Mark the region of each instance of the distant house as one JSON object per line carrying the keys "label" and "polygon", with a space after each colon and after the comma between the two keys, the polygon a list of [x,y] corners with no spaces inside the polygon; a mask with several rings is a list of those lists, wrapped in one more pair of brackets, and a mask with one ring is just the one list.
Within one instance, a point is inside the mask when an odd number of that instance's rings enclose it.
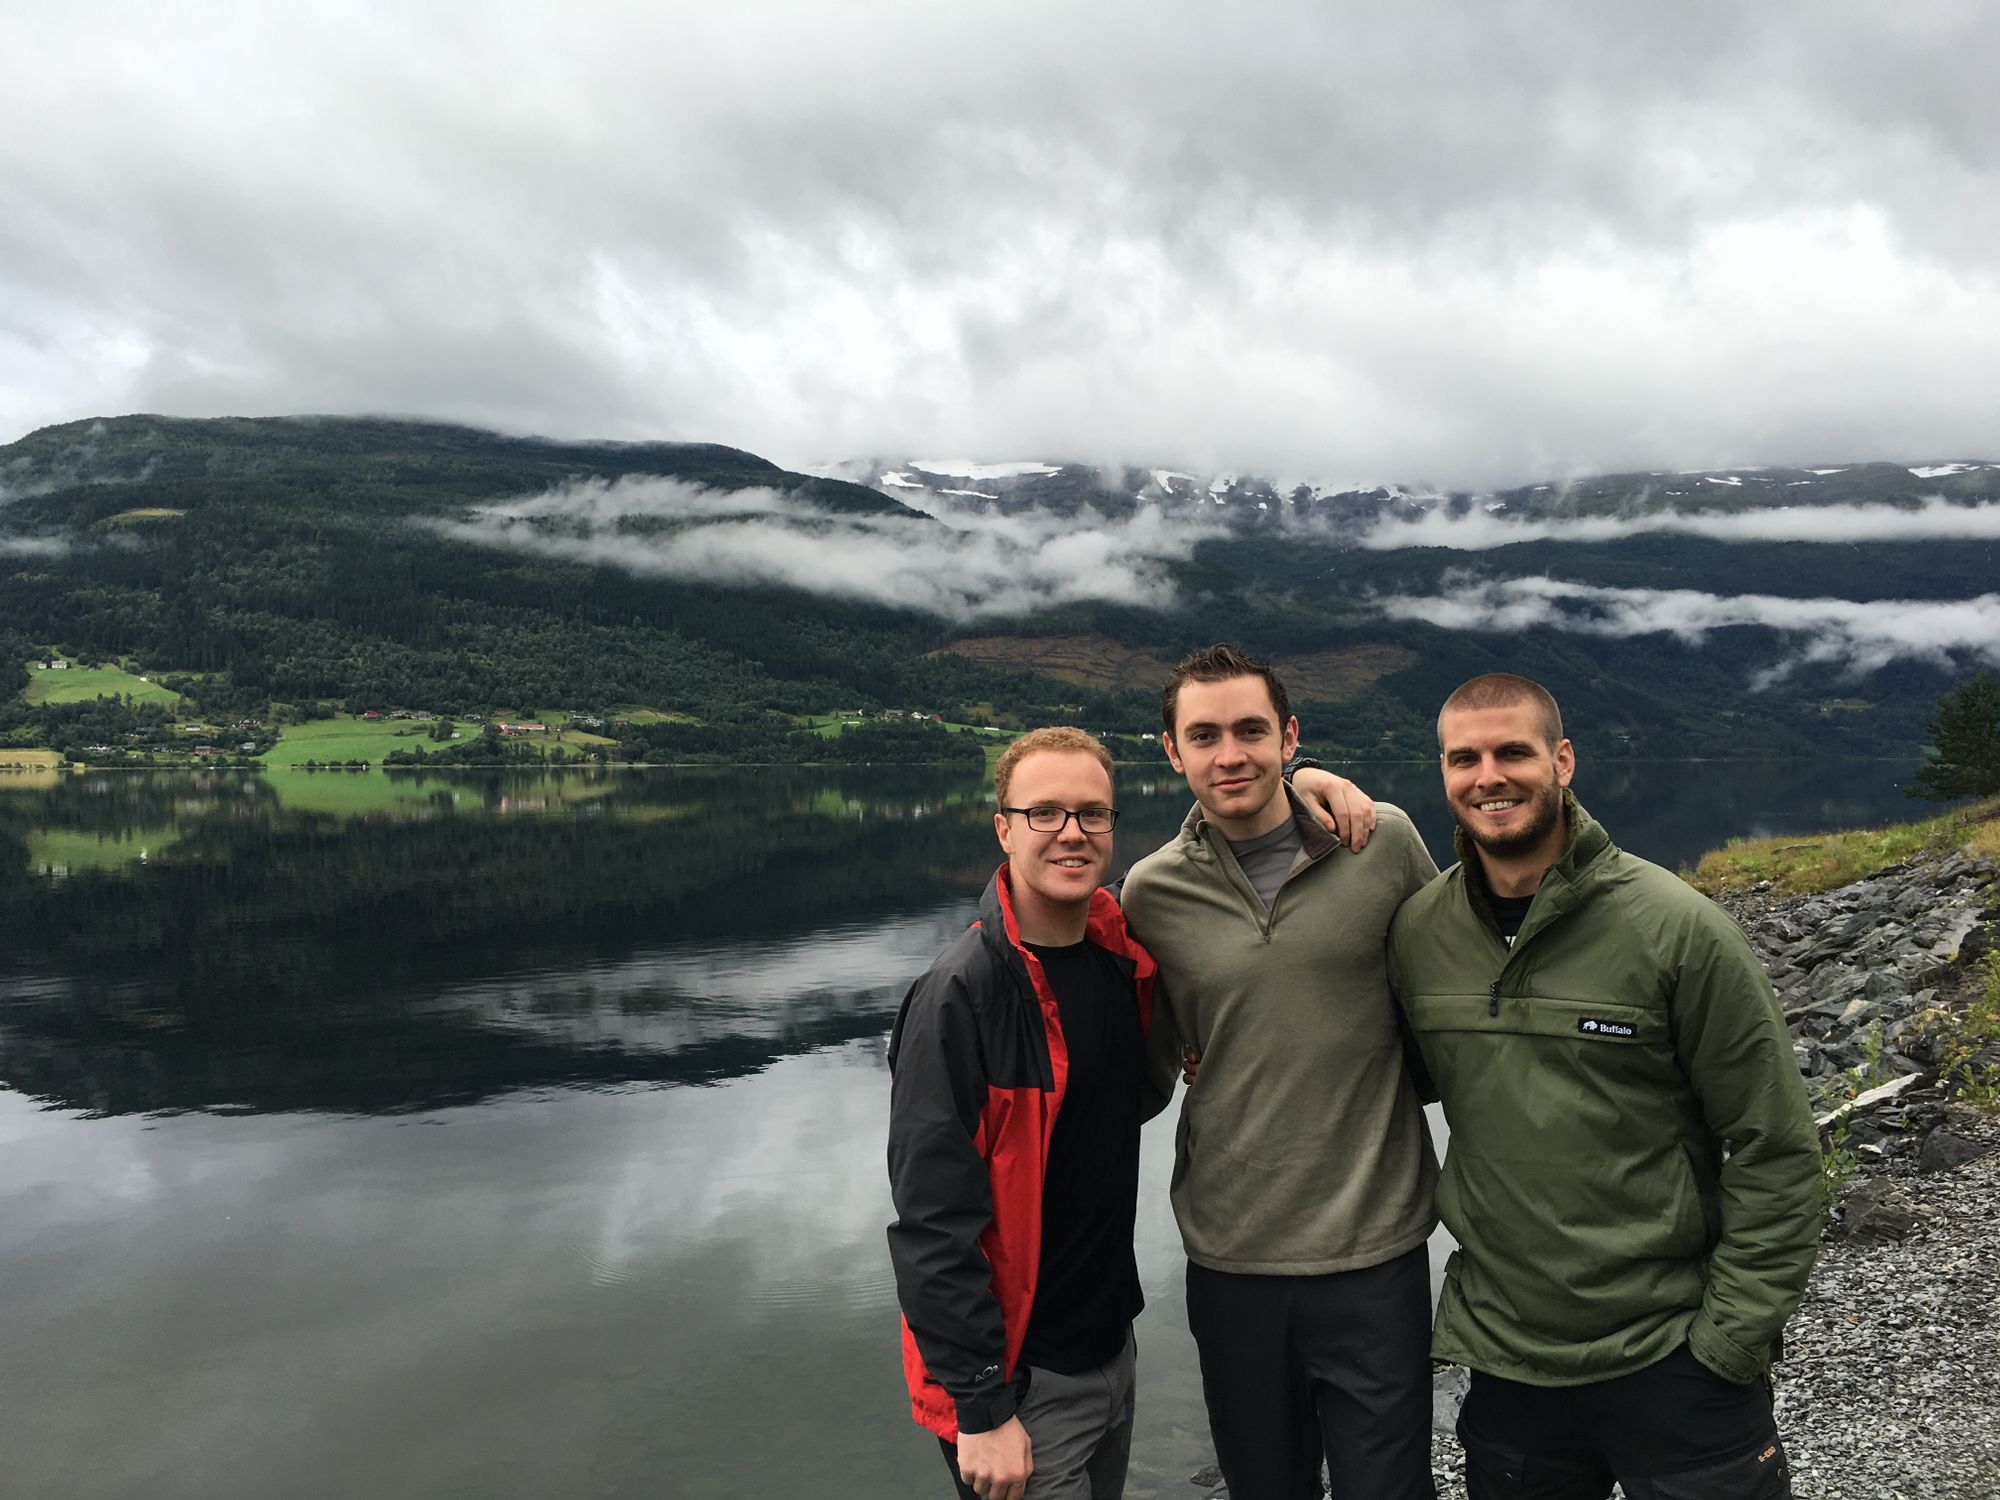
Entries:
{"label": "distant house", "polygon": [[362,716],[365,721],[378,721],[382,719],[383,715],[377,711],[367,711]]}
{"label": "distant house", "polygon": [[497,726],[501,735],[517,735],[531,733],[538,733],[547,734],[548,726],[543,723],[529,723],[509,724],[501,721]]}
{"label": "distant house", "polygon": [[193,752],[196,756],[205,757],[219,755],[225,753],[213,745],[204,744],[195,746]]}
{"label": "distant house", "polygon": [[71,663],[65,659],[56,658],[49,661],[47,665],[47,670],[66,670],[70,668]]}

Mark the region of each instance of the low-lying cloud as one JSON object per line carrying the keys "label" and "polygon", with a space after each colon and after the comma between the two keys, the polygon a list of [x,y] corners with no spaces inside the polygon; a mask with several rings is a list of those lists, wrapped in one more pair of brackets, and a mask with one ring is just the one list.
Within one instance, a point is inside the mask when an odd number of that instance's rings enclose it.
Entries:
{"label": "low-lying cloud", "polygon": [[2000,504],[1956,504],[1934,494],[1913,508],[1884,504],[1851,504],[1783,506],[1745,511],[1661,510],[1628,515],[1538,519],[1518,518],[1477,508],[1455,518],[1438,508],[1416,518],[1387,518],[1357,538],[1358,544],[1373,551],[1423,547],[1475,551],[1546,540],[1580,543],[1609,543],[1642,534],[1674,534],[1742,542],[1811,542],[1837,544],[1876,542],[2000,539]]}
{"label": "low-lying cloud", "polygon": [[50,537],[0,536],[0,556],[49,557],[66,556],[71,550],[71,545],[66,539]]}
{"label": "low-lying cloud", "polygon": [[2000,667],[2000,592],[1956,601],[1913,600],[1858,602],[1835,598],[1793,598],[1756,594],[1723,596],[1699,591],[1609,588],[1542,578],[1485,579],[1448,573],[1437,596],[1391,595],[1374,600],[1375,607],[1392,619],[1419,620],[1451,630],[1509,633],[1544,627],[1605,638],[1666,633],[1697,647],[1714,631],[1734,626],[1758,626],[1778,631],[1790,639],[1788,655],[1755,675],[1752,686],[1769,686],[1803,665],[1831,666],[1859,676],[1905,660],[1949,668],[1955,655],[1966,655]]}
{"label": "low-lying cloud", "polygon": [[578,482],[532,497],[477,509],[467,521],[432,523],[432,529],[454,540],[651,575],[724,585],[780,586],[960,619],[1014,615],[1084,601],[1166,608],[1178,597],[1169,566],[1222,526],[1206,517],[1172,515],[1150,504],[1118,519],[1035,510],[1011,514],[938,509],[935,513],[855,514],[824,510],[774,489],[717,492],[667,478]]}

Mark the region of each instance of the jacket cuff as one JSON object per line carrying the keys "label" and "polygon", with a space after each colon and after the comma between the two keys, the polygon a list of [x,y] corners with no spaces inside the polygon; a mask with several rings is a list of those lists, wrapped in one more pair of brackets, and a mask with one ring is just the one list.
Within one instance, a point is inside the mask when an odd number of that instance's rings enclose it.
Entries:
{"label": "jacket cuff", "polygon": [[1706,1367],[1726,1380],[1739,1385],[1749,1385],[1768,1374],[1768,1359],[1765,1355],[1750,1352],[1723,1334],[1705,1312],[1698,1315],[1689,1329],[1688,1342],[1691,1352]]}
{"label": "jacket cuff", "polygon": [[1282,771],[1283,780],[1289,785],[1298,769],[1324,769],[1322,762],[1310,756],[1299,755],[1283,764]]}
{"label": "jacket cuff", "polygon": [[1004,1381],[998,1385],[963,1398],[954,1398],[958,1426],[961,1433],[984,1433],[1002,1426],[1016,1415],[1017,1404],[1012,1383]]}

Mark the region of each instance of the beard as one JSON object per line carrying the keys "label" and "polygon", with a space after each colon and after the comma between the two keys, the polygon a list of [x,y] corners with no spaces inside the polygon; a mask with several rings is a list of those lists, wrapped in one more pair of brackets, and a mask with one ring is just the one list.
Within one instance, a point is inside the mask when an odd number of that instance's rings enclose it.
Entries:
{"label": "beard", "polygon": [[1482,831],[1462,816],[1456,803],[1451,809],[1455,823],[1473,843],[1484,852],[1503,858],[1527,852],[1538,846],[1563,817],[1562,787],[1552,783],[1529,799],[1529,816],[1523,825],[1500,834]]}

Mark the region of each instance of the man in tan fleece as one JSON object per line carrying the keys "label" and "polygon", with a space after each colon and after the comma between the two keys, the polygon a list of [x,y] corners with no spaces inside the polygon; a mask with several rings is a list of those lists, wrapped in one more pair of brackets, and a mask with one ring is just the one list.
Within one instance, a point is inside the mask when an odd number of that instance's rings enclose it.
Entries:
{"label": "man in tan fleece", "polygon": [[1281,778],[1299,736],[1282,683],[1266,664],[1224,645],[1183,660],[1163,691],[1165,746],[1197,799],[1177,839],[1132,867],[1121,895],[1132,930],[1158,961],[1150,1086],[1169,1096],[1184,1046],[1200,1054],[1200,1081],[1187,1093],[1177,1133],[1172,1199],[1189,1259],[1186,1294],[1218,1460],[1234,1500],[1307,1500],[1318,1495],[1322,1458],[1336,1477],[1336,1493],[1382,1500],[1431,1500],[1428,1253],[1437,1167],[1386,976],[1384,941],[1396,907],[1437,873],[1408,817],[1385,803],[1365,854],[1350,854],[1313,819]]}

